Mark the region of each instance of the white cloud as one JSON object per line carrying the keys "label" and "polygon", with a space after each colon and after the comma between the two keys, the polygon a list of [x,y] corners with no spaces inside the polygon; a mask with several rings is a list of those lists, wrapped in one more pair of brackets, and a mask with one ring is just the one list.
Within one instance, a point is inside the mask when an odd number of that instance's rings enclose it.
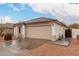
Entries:
{"label": "white cloud", "polygon": [[60,4],[56,4],[52,3],[54,4],[50,4],[46,3],[48,4],[44,3],[46,4],[42,3],[44,4],[40,3],[42,4],[38,3],[34,3],[36,4],[28,4],[33,10],[33,11],[41,13],[47,13],[47,12],[51,14],[52,15],[53,15],[58,19],[62,21],[66,21],[64,22],[68,23],[72,22],[70,23],[74,22],[78,22],[79,20],[79,5],[69,4],[64,4],[58,3]]}
{"label": "white cloud", "polygon": [[15,11],[19,11],[21,10],[16,7],[14,7],[13,10]]}
{"label": "white cloud", "polygon": [[21,11],[22,10],[26,9],[26,4],[24,3],[20,3],[21,7]]}
{"label": "white cloud", "polygon": [[15,6],[16,5],[12,3],[7,5],[14,11],[20,11],[20,9]]}
{"label": "white cloud", "polygon": [[26,4],[20,3],[19,6],[20,4],[20,8],[17,7],[15,3],[11,3],[7,5],[12,9],[14,10],[12,11],[18,11],[16,12],[24,10],[26,8]]}
{"label": "white cloud", "polygon": [[10,17],[6,16],[1,16],[0,19],[0,23],[4,23],[2,24],[9,23],[13,23],[12,19]]}

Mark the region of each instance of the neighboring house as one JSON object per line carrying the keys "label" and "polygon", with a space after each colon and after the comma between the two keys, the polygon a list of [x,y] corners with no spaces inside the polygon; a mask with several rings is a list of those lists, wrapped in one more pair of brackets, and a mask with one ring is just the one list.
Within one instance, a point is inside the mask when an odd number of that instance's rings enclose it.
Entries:
{"label": "neighboring house", "polygon": [[72,30],[72,38],[77,38],[77,35],[79,35],[79,29],[71,28]]}
{"label": "neighboring house", "polygon": [[13,24],[11,23],[8,23],[4,24],[0,24],[0,35],[2,33],[3,34],[7,34],[8,33],[13,34],[14,30],[13,32]]}
{"label": "neighboring house", "polygon": [[67,26],[61,22],[55,19],[46,18],[42,17],[41,17],[39,18],[38,18],[27,21],[15,24],[14,25],[14,35],[18,37],[20,35],[24,38],[28,38],[41,39],[46,39],[54,41],[59,40],[59,38],[62,38],[63,41],[65,38],[65,31],[67,28]]}

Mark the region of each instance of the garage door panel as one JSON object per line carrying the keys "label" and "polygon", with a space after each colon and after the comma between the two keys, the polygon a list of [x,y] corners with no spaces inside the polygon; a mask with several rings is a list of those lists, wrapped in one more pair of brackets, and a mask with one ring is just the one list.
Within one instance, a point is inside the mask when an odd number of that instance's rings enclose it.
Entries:
{"label": "garage door panel", "polygon": [[33,38],[46,39],[50,39],[51,33],[51,27],[49,26],[42,26],[40,27],[27,27],[27,31],[26,31],[27,33],[27,37],[29,38]]}

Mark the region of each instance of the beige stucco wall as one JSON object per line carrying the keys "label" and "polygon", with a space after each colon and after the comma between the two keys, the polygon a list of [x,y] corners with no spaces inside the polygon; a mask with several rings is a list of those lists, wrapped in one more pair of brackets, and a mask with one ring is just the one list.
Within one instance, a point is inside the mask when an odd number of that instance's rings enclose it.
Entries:
{"label": "beige stucco wall", "polygon": [[22,33],[19,33],[19,31],[18,26],[15,26],[14,29],[14,35],[17,37],[21,34],[22,37],[23,38],[25,38],[25,25],[23,25],[19,27],[21,27],[21,32]]}
{"label": "beige stucco wall", "polygon": [[66,28],[55,23],[54,24],[53,22],[54,26],[52,26],[52,36],[56,37],[55,38],[54,40],[58,40],[59,36],[62,36],[63,34],[63,40],[65,40],[65,30]]}
{"label": "beige stucco wall", "polygon": [[15,26],[14,29],[14,36],[18,37],[18,26]]}

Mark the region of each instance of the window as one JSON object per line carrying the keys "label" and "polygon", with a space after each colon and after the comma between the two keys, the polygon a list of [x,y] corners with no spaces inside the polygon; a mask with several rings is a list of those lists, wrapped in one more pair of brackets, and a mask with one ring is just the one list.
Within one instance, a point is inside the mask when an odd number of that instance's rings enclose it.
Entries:
{"label": "window", "polygon": [[21,27],[19,27],[19,33],[21,33]]}

